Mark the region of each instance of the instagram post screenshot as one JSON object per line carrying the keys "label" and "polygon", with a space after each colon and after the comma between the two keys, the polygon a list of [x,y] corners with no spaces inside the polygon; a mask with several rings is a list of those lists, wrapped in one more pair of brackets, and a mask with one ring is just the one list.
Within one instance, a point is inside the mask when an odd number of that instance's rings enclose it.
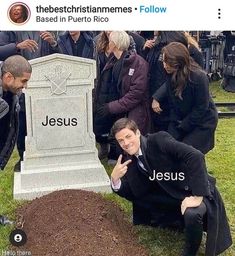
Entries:
{"label": "instagram post screenshot", "polygon": [[85,0],[52,1],[2,0],[0,4],[1,15],[0,28],[0,256],[218,256],[235,256],[235,155],[235,27],[233,9],[226,1],[146,0],[127,1]]}

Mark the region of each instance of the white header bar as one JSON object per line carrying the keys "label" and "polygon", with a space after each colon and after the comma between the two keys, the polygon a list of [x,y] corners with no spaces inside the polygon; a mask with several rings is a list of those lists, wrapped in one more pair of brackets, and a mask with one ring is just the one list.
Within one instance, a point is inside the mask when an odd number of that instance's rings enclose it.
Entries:
{"label": "white header bar", "polygon": [[138,30],[136,31],[145,30],[235,30],[234,11],[231,0],[226,0],[222,1],[216,0],[161,0],[157,1],[145,0],[120,0],[116,1],[108,0],[81,0],[77,1],[73,0],[64,1],[64,5],[61,1],[50,0],[52,1],[41,0],[35,1],[23,0],[19,3],[28,7],[28,20],[23,24],[14,23],[10,20],[12,15],[9,8],[14,5],[17,1],[4,0],[1,4],[1,17],[0,30]]}

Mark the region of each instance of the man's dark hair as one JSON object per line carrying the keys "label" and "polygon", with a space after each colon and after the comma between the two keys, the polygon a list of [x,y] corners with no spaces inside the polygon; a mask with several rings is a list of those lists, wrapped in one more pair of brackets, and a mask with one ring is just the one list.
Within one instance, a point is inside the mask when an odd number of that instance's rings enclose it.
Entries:
{"label": "man's dark hair", "polygon": [[30,73],[32,72],[32,68],[29,62],[23,57],[19,55],[15,55],[8,57],[3,63],[1,69],[2,73],[2,77],[5,73],[9,72],[15,77],[19,77],[23,76],[23,73]]}
{"label": "man's dark hair", "polygon": [[131,130],[132,130],[135,134],[138,129],[138,127],[136,123],[132,120],[127,118],[122,118],[118,120],[117,120],[114,124],[111,129],[111,136],[115,137],[116,133],[117,133],[122,130],[122,129],[127,128]]}
{"label": "man's dark hair", "polygon": [[25,7],[27,6],[21,5],[22,6],[22,10],[23,22],[27,20],[28,16],[28,9]]}

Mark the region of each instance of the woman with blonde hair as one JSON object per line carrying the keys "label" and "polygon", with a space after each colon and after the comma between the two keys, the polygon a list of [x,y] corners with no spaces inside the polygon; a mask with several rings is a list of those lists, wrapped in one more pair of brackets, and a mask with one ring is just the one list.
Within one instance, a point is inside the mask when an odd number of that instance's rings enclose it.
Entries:
{"label": "woman with blonde hair", "polygon": [[[109,56],[110,58],[112,54],[110,51],[109,46],[109,36],[112,31],[104,31],[102,32],[95,37],[97,38],[94,39],[96,43],[97,61],[97,70],[98,76],[99,76],[108,60],[109,60]],[[135,51],[135,43],[133,38],[132,35],[129,35],[130,39],[130,44],[128,49],[131,50]]]}
{"label": "woman with blonde hair", "polygon": [[[97,142],[101,144],[108,144],[108,136],[113,123],[118,119],[125,116],[134,120],[138,125],[142,133],[145,134],[148,132],[148,127],[150,123],[148,108],[149,108],[148,99],[148,64],[144,59],[133,51],[129,51],[130,41],[130,36],[124,31],[112,31],[109,36],[109,49],[112,54],[112,56],[105,66],[102,72],[95,91],[94,118],[94,134],[95,132]],[[115,155],[110,152],[109,159],[114,159],[119,156],[119,154]]]}

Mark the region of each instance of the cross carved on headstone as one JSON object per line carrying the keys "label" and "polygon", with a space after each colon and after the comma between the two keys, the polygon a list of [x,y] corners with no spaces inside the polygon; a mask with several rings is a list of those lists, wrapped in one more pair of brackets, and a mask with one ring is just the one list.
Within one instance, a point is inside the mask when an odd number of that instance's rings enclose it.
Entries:
{"label": "cross carved on headstone", "polygon": [[54,94],[59,95],[65,93],[67,89],[66,84],[67,79],[70,77],[71,73],[70,71],[69,75],[67,72],[63,71],[62,70],[62,66],[58,65],[56,67],[55,65],[54,73],[49,73],[49,74],[47,77],[45,74],[45,76],[51,83],[51,93]]}

